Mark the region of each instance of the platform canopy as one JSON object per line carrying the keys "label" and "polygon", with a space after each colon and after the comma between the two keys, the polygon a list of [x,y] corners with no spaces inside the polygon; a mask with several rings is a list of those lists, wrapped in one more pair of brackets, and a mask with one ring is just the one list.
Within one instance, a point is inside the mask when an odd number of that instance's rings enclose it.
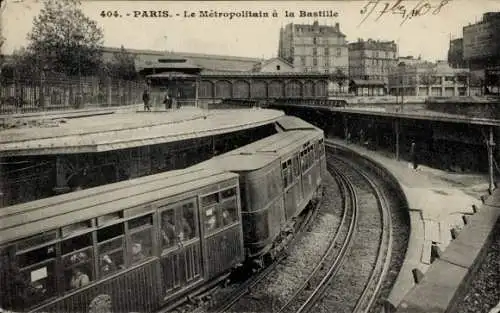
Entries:
{"label": "platform canopy", "polygon": [[362,87],[383,87],[386,85],[384,81],[378,80],[368,80],[354,79],[350,81],[351,86]]}
{"label": "platform canopy", "polygon": [[166,72],[174,72],[194,75],[198,75],[202,69],[190,61],[189,59],[169,56],[168,55],[164,57],[159,57],[155,59],[151,59],[143,60],[142,59],[136,60],[135,65],[137,71],[142,75],[146,76],[154,74],[158,74]]}

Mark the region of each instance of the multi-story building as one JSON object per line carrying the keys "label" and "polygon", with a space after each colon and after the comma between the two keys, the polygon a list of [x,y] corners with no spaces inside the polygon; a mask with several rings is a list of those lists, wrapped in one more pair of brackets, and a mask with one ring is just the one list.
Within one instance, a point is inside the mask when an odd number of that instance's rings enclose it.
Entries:
{"label": "multi-story building", "polygon": [[467,64],[464,59],[463,48],[463,38],[459,38],[451,40],[450,41],[447,60],[448,60],[448,64],[453,68],[466,68]]}
{"label": "multi-story building", "polygon": [[439,61],[435,63],[428,62],[413,58],[401,58],[402,60],[391,72],[389,76],[389,82],[390,94],[396,95],[415,96],[462,96],[469,95],[469,85],[468,80],[469,74],[469,70],[465,68],[453,68],[449,66],[447,61]]}
{"label": "multi-story building", "polygon": [[398,52],[396,43],[393,41],[377,41],[370,39],[366,40],[358,39],[358,42],[349,43],[348,47],[349,51],[349,75],[350,79],[372,80],[379,80],[387,83],[390,69],[396,66]]}
{"label": "multi-story building", "polygon": [[336,26],[320,25],[316,20],[312,25],[296,24],[290,23],[280,30],[278,56],[291,63],[296,71],[301,72],[308,72],[335,73],[340,69],[347,77],[348,73],[348,48],[345,36],[340,30],[339,22],[334,25]]}
{"label": "multi-story building", "polygon": [[483,14],[482,20],[476,23],[468,25],[463,27],[463,53],[464,59],[467,63],[468,67],[473,71],[483,71],[488,67],[500,65],[500,12],[490,12]]}

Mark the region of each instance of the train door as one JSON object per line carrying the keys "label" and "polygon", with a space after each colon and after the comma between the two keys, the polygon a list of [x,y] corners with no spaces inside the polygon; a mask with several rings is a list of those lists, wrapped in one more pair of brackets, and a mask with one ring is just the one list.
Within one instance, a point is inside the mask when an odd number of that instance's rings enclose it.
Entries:
{"label": "train door", "polygon": [[201,248],[200,233],[198,226],[198,214],[196,198],[192,198],[160,209],[161,262],[161,268],[163,287],[163,293],[165,300],[174,294],[202,280]]}

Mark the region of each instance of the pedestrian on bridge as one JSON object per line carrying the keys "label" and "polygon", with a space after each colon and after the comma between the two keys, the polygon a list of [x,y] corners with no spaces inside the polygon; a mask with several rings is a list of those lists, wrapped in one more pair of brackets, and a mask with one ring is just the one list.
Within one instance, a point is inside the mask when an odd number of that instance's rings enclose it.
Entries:
{"label": "pedestrian on bridge", "polygon": [[149,105],[150,97],[149,90],[147,89],[145,89],[143,93],[142,97],[144,104],[144,110],[151,111],[150,104]]}

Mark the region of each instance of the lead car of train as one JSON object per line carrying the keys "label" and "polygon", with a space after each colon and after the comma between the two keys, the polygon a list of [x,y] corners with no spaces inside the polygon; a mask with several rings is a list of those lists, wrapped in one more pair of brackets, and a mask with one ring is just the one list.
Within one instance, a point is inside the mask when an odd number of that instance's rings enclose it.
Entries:
{"label": "lead car of train", "polygon": [[318,193],[326,169],[323,131],[297,118],[286,116],[276,123],[277,134],[188,168],[116,183],[4,208],[0,212],[0,278],[1,308],[14,311],[30,312],[96,312],[104,308],[113,312],[153,312],[226,276],[236,267],[250,260],[257,260],[272,253],[280,236]]}

